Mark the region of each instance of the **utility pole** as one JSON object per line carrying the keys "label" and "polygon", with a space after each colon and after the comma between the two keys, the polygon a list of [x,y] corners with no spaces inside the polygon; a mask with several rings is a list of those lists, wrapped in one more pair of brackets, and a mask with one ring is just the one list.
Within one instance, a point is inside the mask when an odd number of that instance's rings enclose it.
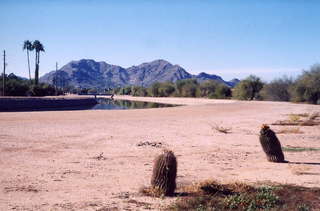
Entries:
{"label": "utility pole", "polygon": [[57,82],[57,76],[58,66],[58,62],[56,62],[56,66],[55,77],[55,91],[57,96],[58,94],[57,87],[58,89],[57,85],[58,87]]}
{"label": "utility pole", "polygon": [[3,81],[2,79],[3,85],[3,96],[5,96],[5,78],[6,80],[5,76],[6,62],[5,58],[6,59],[5,49],[3,52]]}

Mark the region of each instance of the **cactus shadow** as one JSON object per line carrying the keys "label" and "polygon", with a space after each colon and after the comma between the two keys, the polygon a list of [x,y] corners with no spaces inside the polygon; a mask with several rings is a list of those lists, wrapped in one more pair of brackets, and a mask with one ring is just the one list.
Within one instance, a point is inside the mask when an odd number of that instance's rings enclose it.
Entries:
{"label": "cactus shadow", "polygon": [[192,193],[184,192],[175,192],[173,196],[174,197],[185,197],[192,196]]}
{"label": "cactus shadow", "polygon": [[286,161],[290,164],[305,165],[320,165],[320,163],[312,162],[294,162]]}

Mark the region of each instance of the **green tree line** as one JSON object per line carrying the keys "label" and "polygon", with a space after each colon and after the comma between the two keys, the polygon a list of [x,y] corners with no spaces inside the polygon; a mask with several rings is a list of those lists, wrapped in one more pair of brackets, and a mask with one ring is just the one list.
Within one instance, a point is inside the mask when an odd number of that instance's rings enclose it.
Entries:
{"label": "green tree line", "polygon": [[180,80],[174,83],[170,82],[157,82],[152,85],[148,88],[140,86],[130,86],[119,88],[114,89],[115,94],[125,95],[140,96],[163,97],[203,97],[225,99],[231,97],[231,89],[227,86],[221,83],[212,80],[208,80],[202,83],[198,83],[196,79],[187,79],[183,80]]}
{"label": "green tree line", "polygon": [[206,81],[202,83],[198,83],[195,79],[191,79],[181,80],[174,83],[168,82],[164,82],[162,83],[158,82],[147,88],[139,86],[131,86],[113,89],[115,94],[125,95],[140,96],[163,97],[201,97],[221,99],[226,99],[231,98],[241,100],[255,100],[278,101],[304,102],[314,104],[320,104],[320,65],[316,64],[311,67],[310,70],[306,70],[294,80],[285,76],[274,80],[268,83],[262,81],[258,76],[251,75],[238,83],[233,89],[221,83],[211,80]]}
{"label": "green tree line", "polygon": [[[28,80],[22,79],[18,77],[13,74],[8,74],[10,75],[5,75],[5,92],[6,96],[48,96],[52,95],[61,94],[63,90],[59,89],[56,90],[54,86],[49,84],[41,83],[35,85],[33,79],[31,84]],[[2,85],[0,88],[0,95],[2,95],[3,91]],[[3,77],[2,73],[0,79],[0,84],[2,84]]]}
{"label": "green tree line", "polygon": [[234,88],[233,93],[233,98],[241,100],[260,100],[277,101],[281,101],[304,102],[314,104],[320,104],[320,66],[319,64],[311,66],[310,70],[306,70],[299,76],[294,80],[285,76],[281,78],[276,79],[268,83],[262,82],[260,78],[252,75],[247,78],[243,80]]}

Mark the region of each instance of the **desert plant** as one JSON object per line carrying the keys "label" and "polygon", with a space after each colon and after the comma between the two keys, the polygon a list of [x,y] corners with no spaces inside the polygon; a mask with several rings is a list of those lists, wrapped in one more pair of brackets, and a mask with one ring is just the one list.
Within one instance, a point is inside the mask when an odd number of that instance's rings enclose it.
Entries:
{"label": "desert plant", "polygon": [[131,95],[134,96],[140,96],[144,97],[148,95],[147,90],[146,88],[139,86],[133,86],[131,89]]}
{"label": "desert plant", "polygon": [[30,90],[31,94],[33,95],[31,96],[50,96],[55,95],[55,89],[52,85],[46,84],[40,83],[42,84],[34,85],[32,86]]}
{"label": "desert plant", "polygon": [[309,120],[316,120],[319,116],[320,118],[320,112],[316,112],[312,113],[309,117]]}
{"label": "desert plant", "polygon": [[198,88],[199,85],[196,79],[183,79],[185,80],[180,80],[176,82],[176,84],[177,96],[182,97],[197,97],[199,91]]}
{"label": "desert plant", "polygon": [[168,97],[172,95],[175,91],[175,87],[173,83],[169,82],[164,82],[166,83],[161,83],[158,89],[158,93],[160,97]]}
{"label": "desert plant", "polygon": [[214,94],[218,85],[218,82],[211,80],[207,80],[200,84],[200,96],[203,97],[214,96]]}
{"label": "desert plant", "polygon": [[267,157],[268,161],[273,162],[284,162],[284,155],[281,148],[281,145],[276,135],[267,125],[263,125],[261,130],[260,131],[260,142],[264,152],[265,152]]}
{"label": "desert plant", "polygon": [[293,84],[293,80],[291,78],[283,77],[284,78],[276,79],[274,80],[264,86],[260,92],[261,97],[262,95],[263,100],[280,101],[290,101],[291,97],[290,90]]}
{"label": "desert plant", "polygon": [[148,89],[150,96],[154,97],[158,97],[159,96],[159,92],[160,84],[161,83],[157,82],[153,84],[152,84],[150,88]]}
{"label": "desert plant", "polygon": [[292,122],[298,122],[300,120],[301,116],[296,114],[289,114],[289,121]]}
{"label": "desert plant", "polygon": [[209,98],[216,98],[221,99],[230,98],[232,94],[232,93],[231,89],[227,86],[223,84],[219,84],[216,89],[215,92],[214,96],[209,96]]}
{"label": "desert plant", "polygon": [[263,83],[259,77],[252,75],[249,76],[249,77],[243,80],[239,83],[237,85],[234,89],[233,96],[235,98],[241,100],[250,100],[259,99],[261,98],[259,94],[260,90],[262,89],[264,84]]}
{"label": "desert plant", "polygon": [[[6,78],[6,95],[9,96],[26,96],[29,90],[29,85],[26,80],[21,79],[11,73],[12,74],[7,75]],[[1,75],[0,84],[2,84],[2,77]]]}
{"label": "desert plant", "polygon": [[312,151],[320,151],[320,148],[304,147],[282,147],[283,152],[284,151],[293,152],[297,152]]}
{"label": "desert plant", "polygon": [[289,133],[294,134],[303,134],[303,130],[302,132],[299,127],[295,127],[291,128],[283,128],[275,132],[278,134],[291,134]]}
{"label": "desert plant", "polygon": [[295,82],[291,91],[292,91],[293,101],[300,102],[306,102],[316,104],[320,104],[320,65],[316,64],[311,67],[309,71],[304,71],[302,75],[298,77],[298,78]]}
{"label": "desert plant", "polygon": [[228,134],[226,133],[231,133],[232,128],[230,127],[219,126],[218,124],[213,124],[215,125],[211,125],[211,128],[214,130],[219,131],[217,132]]}
{"label": "desert plant", "polygon": [[168,150],[164,150],[155,160],[153,168],[153,172],[151,181],[151,185],[153,189],[158,191],[159,195],[163,195],[168,196],[173,195],[174,192],[176,187],[176,183],[177,165],[177,161],[175,156],[173,152]]}

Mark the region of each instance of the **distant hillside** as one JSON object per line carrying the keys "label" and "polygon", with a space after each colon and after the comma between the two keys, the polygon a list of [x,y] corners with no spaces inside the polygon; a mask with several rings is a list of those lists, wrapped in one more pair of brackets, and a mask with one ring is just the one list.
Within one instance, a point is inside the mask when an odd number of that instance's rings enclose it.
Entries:
{"label": "distant hillside", "polygon": [[169,81],[173,82],[184,79],[195,78],[200,82],[207,80],[215,80],[232,87],[240,80],[235,79],[229,82],[223,80],[220,76],[201,73],[198,75],[192,75],[183,68],[178,65],[174,65],[164,60],[157,60],[150,62],[127,68],[123,68],[119,66],[108,64],[105,62],[98,62],[88,59],[83,59],[79,61],[73,61],[67,64],[57,71],[51,71],[40,78],[40,81],[52,84],[55,80],[59,84],[65,86],[69,85],[77,87],[88,88],[97,88],[101,89],[108,88],[121,87],[131,85],[143,86],[147,87],[156,82],[162,82]]}

